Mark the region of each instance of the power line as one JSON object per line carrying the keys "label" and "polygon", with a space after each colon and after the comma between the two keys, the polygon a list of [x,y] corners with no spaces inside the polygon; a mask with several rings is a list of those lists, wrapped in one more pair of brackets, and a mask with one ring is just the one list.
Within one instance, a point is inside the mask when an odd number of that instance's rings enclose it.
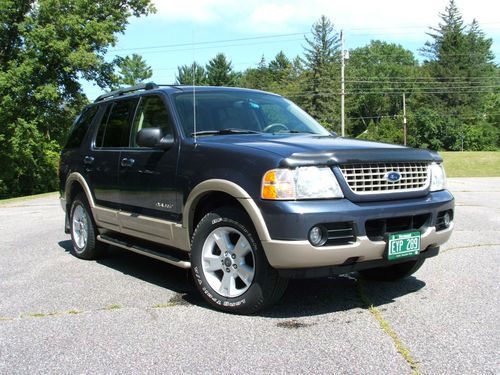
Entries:
{"label": "power line", "polygon": [[237,42],[242,41],[247,41],[267,39],[271,39],[302,35],[303,37],[311,32],[307,32],[305,33],[296,33],[280,34],[270,35],[251,37],[231,39],[215,40],[210,41],[192,42],[180,43],[174,44],[156,45],[141,47],[117,48],[110,49],[109,51],[116,51],[139,50],[155,49],[164,48],[191,47],[199,45],[216,44]]}

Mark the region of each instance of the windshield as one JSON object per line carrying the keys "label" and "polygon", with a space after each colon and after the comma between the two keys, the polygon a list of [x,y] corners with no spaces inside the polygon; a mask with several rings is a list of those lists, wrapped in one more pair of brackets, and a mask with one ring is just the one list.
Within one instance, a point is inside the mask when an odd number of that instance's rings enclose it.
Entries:
{"label": "windshield", "polygon": [[[279,96],[258,92],[230,90],[218,90],[216,91],[198,91],[194,96],[192,92],[174,94],[174,103],[182,123],[185,135],[189,137],[193,136],[195,132],[194,125],[194,111],[196,114],[196,135],[202,136],[207,135],[253,133],[308,133],[322,135],[330,135],[327,131],[309,115],[290,101]],[[196,107],[193,106],[193,95],[196,101]]]}

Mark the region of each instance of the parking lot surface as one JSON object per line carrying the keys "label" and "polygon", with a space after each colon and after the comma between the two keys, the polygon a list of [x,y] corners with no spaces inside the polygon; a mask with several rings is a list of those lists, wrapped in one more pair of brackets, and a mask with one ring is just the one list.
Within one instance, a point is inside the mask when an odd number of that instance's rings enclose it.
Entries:
{"label": "parking lot surface", "polygon": [[396,283],[362,281],[356,273],[333,278],[292,281],[284,297],[276,306],[255,316],[234,316],[211,310],[198,295],[186,272],[158,261],[114,248],[107,257],[98,261],[82,261],[69,254],[70,240],[63,230],[63,214],[56,195],[0,205],[0,374],[149,373],[237,373],[462,374],[500,374],[500,325],[498,317],[500,306],[500,178],[449,179],[449,187],[456,197],[455,232],[438,257],[429,259],[414,276]]}

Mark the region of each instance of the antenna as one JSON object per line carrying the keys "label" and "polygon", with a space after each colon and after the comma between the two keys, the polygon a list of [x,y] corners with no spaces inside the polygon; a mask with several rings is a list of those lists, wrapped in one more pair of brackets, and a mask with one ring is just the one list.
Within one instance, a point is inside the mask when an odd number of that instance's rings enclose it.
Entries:
{"label": "antenna", "polygon": [[197,129],[196,110],[196,87],[195,66],[196,66],[194,61],[192,66],[193,82],[193,124],[194,138],[194,142],[196,146],[197,140]]}
{"label": "antenna", "polygon": [[194,24],[193,27],[192,31],[193,47],[193,57],[192,70],[193,92],[193,121],[194,143],[196,148],[197,142],[197,130],[196,109],[196,72],[195,53],[195,49],[194,45],[195,41],[194,28]]}

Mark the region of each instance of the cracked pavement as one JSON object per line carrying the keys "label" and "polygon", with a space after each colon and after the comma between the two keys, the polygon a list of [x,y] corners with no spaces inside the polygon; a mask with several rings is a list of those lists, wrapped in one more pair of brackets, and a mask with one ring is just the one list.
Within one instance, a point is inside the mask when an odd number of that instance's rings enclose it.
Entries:
{"label": "cracked pavement", "polygon": [[[452,373],[485,374],[500,374],[499,290],[500,240],[500,178],[449,178],[449,187],[456,197],[455,232],[438,257],[429,259],[414,276],[396,283],[364,282],[359,286],[356,273],[335,278],[292,281],[284,297],[276,306],[255,316],[235,316],[213,311],[199,297],[186,272],[155,260],[114,248],[109,256],[96,262],[79,260],[69,254],[70,238],[63,231],[63,214],[56,195],[0,205],[0,374],[35,373],[41,374],[106,373],[295,373],[448,374]],[[409,356],[403,355],[401,347],[407,349]],[[413,369],[409,357],[416,362]]]}

